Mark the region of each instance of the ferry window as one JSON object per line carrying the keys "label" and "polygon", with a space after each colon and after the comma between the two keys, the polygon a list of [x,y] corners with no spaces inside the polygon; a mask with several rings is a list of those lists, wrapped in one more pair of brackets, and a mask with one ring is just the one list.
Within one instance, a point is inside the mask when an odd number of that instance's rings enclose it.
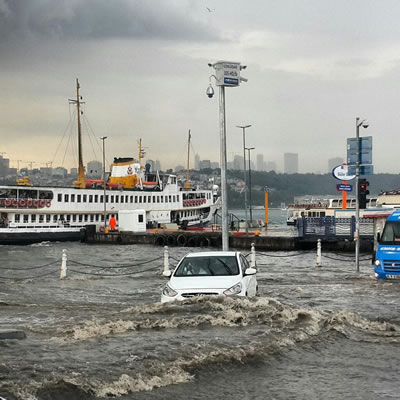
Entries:
{"label": "ferry window", "polygon": [[18,197],[21,199],[37,199],[37,194],[38,196],[37,190],[25,189],[19,189],[18,192]]}
{"label": "ferry window", "polygon": [[34,223],[36,222],[36,215],[31,215],[31,222]]}
{"label": "ferry window", "polygon": [[143,203],[146,203],[146,198],[147,200],[146,196],[143,196]]}
{"label": "ferry window", "polygon": [[90,222],[94,222],[94,216],[92,213],[90,216]]}
{"label": "ferry window", "polygon": [[142,196],[139,196],[139,203],[142,203]]}
{"label": "ferry window", "polygon": [[83,218],[82,214],[79,214],[78,218],[80,223],[81,221],[82,223]]}
{"label": "ferry window", "polygon": [[20,221],[20,214],[15,214],[14,221],[15,223],[19,223]]}
{"label": "ferry window", "polygon": [[11,198],[9,199],[16,198],[17,196],[17,190],[15,189],[0,189],[0,198]]}
{"label": "ferry window", "polygon": [[29,215],[25,214],[23,216],[23,223],[28,223],[28,219]]}
{"label": "ferry window", "polygon": [[81,196],[79,193],[77,196],[77,202],[80,203],[81,201]]}
{"label": "ferry window", "polygon": [[99,216],[100,215],[96,214],[96,218],[95,219],[97,223],[99,220]]}
{"label": "ferry window", "polygon": [[135,196],[135,203],[139,202],[138,201],[138,196]]}
{"label": "ferry window", "polygon": [[[53,192],[49,190],[40,190],[39,193],[39,199],[52,200],[53,200]],[[37,193],[32,193],[35,191],[32,191],[31,196],[33,196],[28,198],[36,199],[37,197]]]}
{"label": "ferry window", "polygon": [[113,195],[109,196],[111,197],[110,200],[111,203],[114,203],[114,196]]}
{"label": "ferry window", "polygon": [[64,202],[69,202],[69,196],[70,195],[66,194],[64,196]]}
{"label": "ferry window", "polygon": [[98,195],[95,195],[94,198],[94,202],[97,203],[98,201]]}
{"label": "ferry window", "polygon": [[43,223],[44,221],[44,215],[39,215],[39,223]]}
{"label": "ferry window", "polygon": [[148,196],[148,203],[151,203],[151,196]]}
{"label": "ferry window", "polygon": [[129,197],[127,194],[125,197],[125,203],[128,203],[129,201]]}
{"label": "ferry window", "polygon": [[92,203],[93,201],[93,195],[89,195],[89,202]]}
{"label": "ferry window", "polygon": [[69,215],[67,215],[67,222],[69,223],[71,220],[71,216]]}
{"label": "ferry window", "polygon": [[140,214],[138,216],[138,222],[141,223],[142,223],[144,219],[143,220],[143,216],[144,215]]}
{"label": "ferry window", "polygon": [[84,221],[87,222],[88,220],[88,216],[86,213],[84,216]]}
{"label": "ferry window", "polygon": [[71,194],[71,202],[75,202],[75,194]]}
{"label": "ferry window", "polygon": [[115,197],[115,202],[118,203],[119,201],[119,197],[117,194]]}
{"label": "ferry window", "polygon": [[178,194],[177,196],[177,202],[181,201],[180,200],[180,196]]}
{"label": "ferry window", "polygon": [[75,222],[76,222],[76,217],[75,213],[72,217],[72,221]]}
{"label": "ferry window", "polygon": [[156,196],[153,196],[153,203],[156,203]]}
{"label": "ferry window", "polygon": [[100,203],[104,203],[104,197],[102,194],[100,197]]}
{"label": "ferry window", "polygon": [[186,200],[187,199],[187,195],[185,194],[183,194],[183,200]]}
{"label": "ferry window", "polygon": [[55,215],[57,214],[53,215],[53,221],[54,223],[57,222],[57,215]]}
{"label": "ferry window", "polygon": [[130,203],[133,203],[133,196],[130,196]]}
{"label": "ferry window", "polygon": [[160,198],[162,204],[163,202],[163,196],[161,194]]}
{"label": "ferry window", "polygon": [[46,223],[50,223],[51,221],[51,215],[47,214],[46,217]]}
{"label": "ferry window", "polygon": [[86,203],[87,201],[87,196],[85,193],[83,196],[83,202]]}
{"label": "ferry window", "polygon": [[62,202],[62,194],[58,194],[57,199],[58,202]]}
{"label": "ferry window", "polygon": [[124,203],[124,196],[121,196],[121,203]]}
{"label": "ferry window", "polygon": [[110,196],[106,195],[106,203],[110,202],[109,201],[109,197]]}
{"label": "ferry window", "polygon": [[173,201],[172,200],[171,196],[172,197],[173,196],[169,195],[169,202]]}

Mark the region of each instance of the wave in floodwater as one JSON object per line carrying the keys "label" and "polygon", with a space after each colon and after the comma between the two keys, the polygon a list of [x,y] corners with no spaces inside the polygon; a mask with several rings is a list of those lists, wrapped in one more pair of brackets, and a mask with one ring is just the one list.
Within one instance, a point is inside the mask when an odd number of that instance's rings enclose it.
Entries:
{"label": "wave in floodwater", "polygon": [[265,359],[286,349],[295,349],[310,341],[322,346],[324,341],[337,336],[349,341],[388,344],[400,344],[400,326],[384,320],[371,320],[353,312],[326,312],[286,305],[272,298],[245,299],[220,297],[216,298],[203,297],[179,303],[164,304],[154,303],[130,307],[76,324],[73,320],[65,320],[62,326],[48,331],[35,325],[25,341],[14,341],[0,342],[2,357],[0,364],[1,385],[0,395],[7,399],[85,399],[124,395],[194,381],[197,372],[214,365],[227,365],[238,362],[244,365],[252,360]]}

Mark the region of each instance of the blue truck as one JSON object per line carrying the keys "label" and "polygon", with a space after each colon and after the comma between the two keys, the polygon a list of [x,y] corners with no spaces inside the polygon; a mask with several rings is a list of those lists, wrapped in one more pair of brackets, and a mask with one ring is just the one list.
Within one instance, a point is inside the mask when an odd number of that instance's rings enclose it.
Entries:
{"label": "blue truck", "polygon": [[377,234],[377,240],[378,244],[375,256],[375,275],[376,279],[400,279],[400,210],[394,210],[387,219],[382,234]]}

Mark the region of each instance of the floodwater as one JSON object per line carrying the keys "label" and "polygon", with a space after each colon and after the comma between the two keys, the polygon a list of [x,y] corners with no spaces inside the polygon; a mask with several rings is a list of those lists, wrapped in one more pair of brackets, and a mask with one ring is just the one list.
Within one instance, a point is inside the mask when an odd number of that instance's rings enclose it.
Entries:
{"label": "floodwater", "polygon": [[[370,255],[362,255],[360,272],[356,273],[351,254],[323,253],[323,267],[316,267],[316,254],[312,252],[257,252],[257,261],[260,296],[255,298],[198,298],[175,304],[160,304],[160,292],[167,281],[161,276],[163,249],[155,246],[129,245],[88,245],[77,243],[44,243],[30,246],[0,246],[0,330],[13,329],[25,331],[26,338],[21,340],[0,340],[0,396],[6,399],[70,400],[115,397],[122,399],[308,399],[400,399],[398,379],[400,372],[400,315],[399,284],[395,282],[378,282],[370,278],[373,270]],[[62,249],[67,249],[67,279],[59,280]],[[190,251],[202,249],[170,248],[171,264]]]}

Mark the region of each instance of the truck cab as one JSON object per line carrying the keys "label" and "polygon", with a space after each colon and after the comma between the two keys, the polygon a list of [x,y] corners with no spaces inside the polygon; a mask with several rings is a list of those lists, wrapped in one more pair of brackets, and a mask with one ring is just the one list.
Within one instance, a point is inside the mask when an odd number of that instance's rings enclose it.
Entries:
{"label": "truck cab", "polygon": [[386,221],[382,234],[378,234],[378,244],[375,257],[375,279],[400,279],[400,210],[395,210],[389,216]]}

